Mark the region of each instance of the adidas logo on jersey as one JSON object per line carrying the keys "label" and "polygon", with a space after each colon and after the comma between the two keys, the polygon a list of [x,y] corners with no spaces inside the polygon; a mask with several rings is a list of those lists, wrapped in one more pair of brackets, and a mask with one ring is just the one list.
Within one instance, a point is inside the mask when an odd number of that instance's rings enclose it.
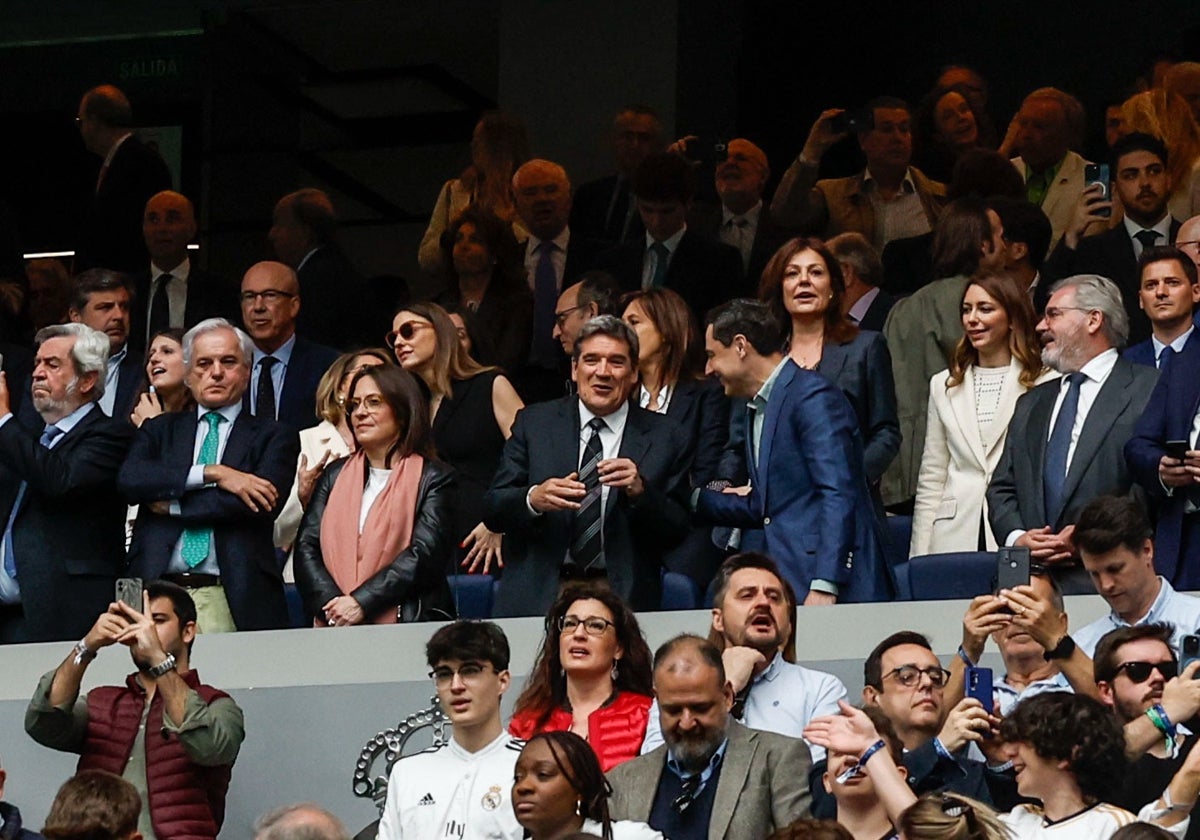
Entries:
{"label": "adidas logo on jersey", "polygon": [[427,793],[419,800],[418,805],[424,806],[425,805],[434,805],[435,801],[431,793]]}

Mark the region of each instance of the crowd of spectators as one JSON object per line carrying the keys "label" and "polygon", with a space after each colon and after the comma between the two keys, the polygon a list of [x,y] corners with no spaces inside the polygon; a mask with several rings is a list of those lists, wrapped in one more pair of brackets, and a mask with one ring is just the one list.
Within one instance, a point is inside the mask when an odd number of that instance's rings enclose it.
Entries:
{"label": "crowd of spectators", "polygon": [[[106,772],[133,784],[138,826],[115,814],[107,836],[216,836],[243,730],[238,706],[189,667],[199,633],[443,620],[426,653],[453,734],[447,745],[395,763],[378,836],[601,837],[936,836],[939,821],[968,837],[1107,836],[1136,820],[1184,837],[1200,780],[1191,748],[1200,704],[1189,640],[1200,626],[1200,559],[1200,339],[1195,339],[1200,253],[1198,66],[1183,64],[1112,110],[1105,167],[1080,156],[1083,106],[1057,87],[1031,91],[1001,137],[988,110],[987,83],[968,67],[948,67],[916,110],[894,96],[820,114],[770,196],[768,156],[747,137],[704,149],[693,135],[671,141],[653,108],[630,105],[614,118],[615,175],[574,188],[560,163],[534,157],[518,116],[485,113],[472,136],[470,166],[441,190],[417,262],[442,285],[432,300],[403,300],[364,281],[338,240],[335,205],[322,190],[303,188],[277,200],[268,238],[276,259],[248,266],[239,284],[207,274],[189,251],[197,216],[155,152],[137,141],[130,102],[111,85],[87,91],[77,113],[83,144],[103,162],[73,265],[38,260],[5,284],[0,389],[0,643],[75,641],[71,654],[37,686],[25,727],[43,745],[80,753],[80,789],[122,802]],[[1030,580],[974,598],[963,620],[961,648],[947,669],[921,634],[897,628],[866,658],[861,708],[847,704],[844,684],[796,661],[795,608],[897,599],[899,564],[929,555],[1003,548],[1027,552]],[[495,616],[545,616],[546,640],[506,727],[499,706],[510,685],[507,641],[497,625],[459,621],[451,586],[460,573],[496,579]],[[664,573],[682,576],[713,610],[711,637],[678,636],[650,654],[635,614],[661,607]],[[112,644],[128,646],[137,670],[123,687],[80,688],[88,662]],[[264,817],[260,837],[286,837],[291,824],[341,837],[337,821],[310,804]],[[866,163],[857,175],[822,179],[821,159],[852,134]],[[1062,595],[1097,592],[1112,610],[1090,626],[1071,628]],[[981,695],[977,662],[992,638],[1007,669]],[[46,836],[73,837],[78,801],[47,823]],[[145,582],[141,602],[113,599],[119,578]],[[911,544],[896,546],[897,518],[911,517]],[[4,832],[22,830],[15,810],[3,805]],[[288,616],[293,589],[303,621]]]}

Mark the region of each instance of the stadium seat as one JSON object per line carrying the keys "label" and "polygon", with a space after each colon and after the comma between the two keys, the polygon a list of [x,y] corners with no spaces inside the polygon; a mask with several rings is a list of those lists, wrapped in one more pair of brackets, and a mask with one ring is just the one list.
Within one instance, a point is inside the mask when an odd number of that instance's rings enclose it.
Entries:
{"label": "stadium seat", "polygon": [[698,587],[692,579],[686,575],[674,572],[664,572],[662,578],[662,588],[661,609],[665,611],[698,609],[701,601],[701,594]]}
{"label": "stadium seat", "polygon": [[312,621],[306,617],[301,597],[295,583],[284,583],[284,589],[289,619],[289,627],[297,629],[312,626]]}
{"label": "stadium seat", "polygon": [[489,575],[464,575],[451,575],[447,577],[454,600],[458,617],[472,619],[486,619],[492,616],[496,581]]}
{"label": "stadium seat", "polygon": [[886,518],[887,529],[885,535],[887,543],[884,547],[885,556],[893,569],[908,560],[909,547],[911,543],[913,516],[889,515]]}
{"label": "stadium seat", "polygon": [[996,577],[996,554],[992,552],[980,552],[976,551],[924,555],[911,558],[906,565],[912,600],[968,599],[991,591]]}

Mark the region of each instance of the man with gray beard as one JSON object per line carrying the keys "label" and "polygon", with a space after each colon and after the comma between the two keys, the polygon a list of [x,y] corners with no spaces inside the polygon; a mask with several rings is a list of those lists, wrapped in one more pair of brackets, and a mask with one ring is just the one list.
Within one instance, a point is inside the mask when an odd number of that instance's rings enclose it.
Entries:
{"label": "man with gray beard", "polygon": [[704,638],[685,634],[668,641],[655,653],[654,683],[664,744],[647,754],[612,768],[608,776],[614,791],[609,805],[611,818],[643,821],[674,840],[707,840],[763,837],[811,813],[808,780],[811,761],[807,745],[800,739],[749,729],[729,719],[735,694],[726,678],[721,653]]}
{"label": "man with gray beard", "polygon": [[[1004,545],[1029,547],[1033,560],[1047,567],[1066,594],[1088,594],[1094,589],[1081,565],[1073,539],[1074,524],[1086,503],[1099,496],[1129,494],[1133,482],[1123,451],[1154,388],[1158,371],[1118,357],[1128,338],[1128,319],[1118,287],[1109,279],[1095,275],[1075,275],[1059,281],[1053,288],[1037,330],[1043,345],[1042,362],[1064,376],[1034,388],[1018,399],[1001,458],[987,491],[988,517],[994,533]],[[1048,658],[1067,657],[1071,651],[1047,651]]]}
{"label": "man with gray beard", "polygon": [[108,336],[79,322],[45,327],[35,336],[38,344],[31,384],[31,403],[41,420],[35,432],[14,421],[10,406],[9,382],[0,373],[0,515],[4,524],[0,550],[0,643],[71,640],[81,638],[113,599],[115,581],[124,567],[124,534],[125,506],[116,493],[116,475],[130,445],[133,429],[125,419],[110,420],[96,404],[103,394],[110,343]]}

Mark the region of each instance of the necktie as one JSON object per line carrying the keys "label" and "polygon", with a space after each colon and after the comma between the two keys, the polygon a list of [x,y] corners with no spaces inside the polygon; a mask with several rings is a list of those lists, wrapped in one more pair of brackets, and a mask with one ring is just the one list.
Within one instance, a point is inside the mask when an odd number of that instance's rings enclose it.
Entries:
{"label": "necktie", "polygon": [[1159,355],[1157,362],[1160,378],[1165,377],[1168,372],[1173,359],[1176,354],[1173,348],[1169,344],[1162,349]]}
{"label": "necktie", "polygon": [[1138,232],[1135,237],[1141,245],[1143,250],[1154,246],[1160,235],[1157,231],[1146,229]]}
{"label": "necktie", "polygon": [[155,287],[150,299],[149,320],[147,340],[157,334],[170,328],[170,319],[168,289],[168,285],[173,278],[169,273],[163,273],[155,280]]}
{"label": "necktie", "polygon": [[1034,204],[1040,206],[1044,200],[1049,188],[1049,170],[1040,173],[1030,172],[1029,176],[1026,183],[1026,197],[1029,202]]}
{"label": "necktie", "polygon": [[651,288],[661,288],[665,285],[665,281],[669,263],[670,253],[667,247],[662,242],[654,242],[649,249],[656,257],[655,267],[651,283]]}
{"label": "necktie", "polygon": [[[209,527],[185,529],[182,536],[181,555],[189,570],[194,568],[204,561],[208,554],[212,531]],[[203,415],[203,420],[207,423],[208,427],[196,464],[207,465],[216,463],[219,440],[218,426],[223,418],[220,414],[210,411]]]}
{"label": "necktie", "polygon": [[727,230],[725,242],[738,249],[741,254],[744,270],[748,267],[752,243],[747,242],[749,230],[749,220],[742,216],[732,217],[726,224]]}
{"label": "necktie", "polygon": [[535,294],[533,351],[534,361],[543,367],[556,367],[557,357],[555,352],[557,343],[552,336],[555,325],[555,309],[559,292],[558,280],[553,261],[553,255],[557,248],[553,241],[543,241],[538,245],[539,257],[535,270]]}
{"label": "necktie", "polygon": [[[17,573],[13,550],[12,531],[16,516],[19,511],[28,486],[26,482],[21,481],[4,534],[4,568],[7,575],[15,581]],[[47,426],[40,437],[39,442],[43,447],[50,448],[52,443],[63,431],[56,426],[52,424]]]}
{"label": "necktie", "polygon": [[586,493],[574,517],[572,524],[571,556],[578,566],[585,569],[595,566],[602,567],[602,537],[601,530],[602,520],[601,489],[597,466],[602,457],[602,449],[598,431],[608,427],[602,418],[596,417],[587,423],[592,432],[586,442],[578,473],[578,480],[585,485]]}
{"label": "necktie", "polygon": [[267,356],[259,361],[260,371],[256,394],[255,409],[254,414],[258,417],[266,417],[272,420],[276,419],[276,396],[271,372],[273,367],[279,360],[272,356]]}
{"label": "necktie", "polygon": [[1068,389],[1062,403],[1049,439],[1046,445],[1043,477],[1045,509],[1048,525],[1053,525],[1061,512],[1072,430],[1075,422],[1079,404],[1080,386],[1084,378],[1082,373],[1075,372],[1067,375]]}

